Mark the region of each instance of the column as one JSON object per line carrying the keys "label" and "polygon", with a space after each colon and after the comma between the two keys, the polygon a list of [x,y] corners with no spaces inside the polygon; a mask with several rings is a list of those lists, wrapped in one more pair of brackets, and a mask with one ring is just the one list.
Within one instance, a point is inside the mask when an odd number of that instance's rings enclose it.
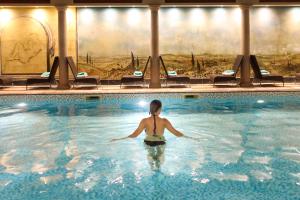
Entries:
{"label": "column", "polygon": [[58,89],[67,90],[65,89],[70,89],[69,81],[68,68],[67,63],[66,65],[67,49],[67,23],[66,12],[67,6],[57,6],[58,14],[58,37],[59,43],[58,41],[59,55],[59,82]]}
{"label": "column", "polygon": [[241,51],[244,56],[244,61],[242,66],[241,67],[241,77],[240,86],[243,87],[249,87],[253,84],[251,84],[250,75],[250,5],[245,4],[240,6],[242,13],[242,35],[241,39],[242,39],[241,47]]}
{"label": "column", "polygon": [[151,58],[152,56],[151,63],[151,68],[150,72],[151,76],[150,83],[150,88],[159,88],[161,87],[160,78],[160,69],[159,50],[159,12],[158,14],[159,9],[159,5],[150,5],[151,15]]}

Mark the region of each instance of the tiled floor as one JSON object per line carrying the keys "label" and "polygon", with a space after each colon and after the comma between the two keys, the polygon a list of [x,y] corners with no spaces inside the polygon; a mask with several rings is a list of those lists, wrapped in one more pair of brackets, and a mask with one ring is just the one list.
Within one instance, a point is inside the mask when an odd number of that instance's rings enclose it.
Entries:
{"label": "tiled floor", "polygon": [[120,87],[115,85],[107,85],[101,86],[97,89],[93,88],[85,88],[66,90],[62,90],[42,88],[32,88],[26,91],[25,87],[19,86],[4,88],[0,88],[0,95],[27,94],[84,94],[107,93],[172,93],[181,92],[185,93],[185,92],[189,93],[210,92],[258,92],[294,91],[300,91],[300,84],[289,83],[291,84],[287,84],[283,87],[280,85],[266,85],[262,87],[258,86],[247,88],[242,88],[234,86],[222,86],[214,87],[211,85],[202,84],[196,85],[192,85],[191,88],[162,88],[158,89],[140,88],[134,88],[132,87],[120,89]]}

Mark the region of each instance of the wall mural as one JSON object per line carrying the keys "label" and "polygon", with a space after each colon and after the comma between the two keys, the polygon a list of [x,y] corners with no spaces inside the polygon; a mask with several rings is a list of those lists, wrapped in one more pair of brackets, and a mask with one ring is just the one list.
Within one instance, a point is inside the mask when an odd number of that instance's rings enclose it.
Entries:
{"label": "wall mural", "polygon": [[259,61],[264,68],[273,73],[281,74],[287,76],[294,76],[296,72],[300,73],[300,7],[277,7],[271,8],[267,8],[258,8],[252,9],[251,18],[251,41],[252,53],[258,55]]}
{"label": "wall mural", "polygon": [[[178,74],[184,74],[194,77],[208,77],[212,74],[217,74],[231,68],[236,55],[240,53],[241,29],[241,13],[239,8],[205,7],[207,8],[160,8],[160,51],[168,70],[176,70]],[[78,46],[79,66],[80,70],[99,75],[104,79],[120,79],[123,75],[132,74],[135,69],[142,69],[149,53],[150,27],[149,11],[145,8],[83,8],[78,10]],[[300,23],[300,8],[275,7],[273,8],[253,8],[251,12],[251,40],[252,52],[258,55],[259,61],[263,67],[271,72],[286,75],[293,75],[300,70],[300,58],[299,54],[300,48],[300,26],[296,25]]]}
{"label": "wall mural", "polygon": [[178,74],[185,74],[191,77],[208,77],[212,74],[221,73],[226,69],[231,69],[235,55],[239,53],[240,47],[240,10],[237,8],[220,8],[208,7],[206,8],[164,8],[160,9],[160,51],[168,70],[176,70]]}
{"label": "wall mural", "polygon": [[[212,73],[220,72],[224,69],[231,67],[234,57],[239,52],[240,46],[240,26],[239,9],[232,8],[163,8],[160,11],[160,50],[163,58],[169,70],[175,70],[180,74],[185,74],[199,77],[207,76]],[[86,71],[91,74],[95,74],[99,75],[104,79],[119,79],[124,75],[132,74],[135,69],[142,70],[150,53],[150,11],[146,8],[83,8],[78,10],[77,24],[78,28],[78,47],[79,67],[81,71]],[[145,77],[150,77],[148,72]]]}
{"label": "wall mural", "polygon": [[[39,74],[50,69],[54,58],[58,53],[57,39],[58,33],[58,19],[57,10],[54,8],[0,8],[0,54],[1,74],[15,74],[19,75],[26,74]],[[77,47],[76,42],[76,8],[67,8],[67,22],[68,54],[76,59],[77,55],[76,50]]]}
{"label": "wall mural", "polygon": [[[68,25],[68,54],[75,58],[79,58],[78,62],[80,70],[93,74],[100,75],[102,79],[120,79],[123,75],[132,74],[134,70],[142,70],[150,53],[150,12],[148,8],[78,8],[76,22],[75,9],[68,9],[67,13]],[[180,74],[186,74],[192,77],[207,77],[212,74],[219,73],[231,67],[234,58],[240,51],[240,8],[205,7],[207,8],[160,8],[160,51],[169,70],[175,70]],[[57,38],[57,11],[53,8],[42,9],[28,8],[17,8],[15,9],[0,9],[1,69],[1,74],[21,74],[40,73],[47,70],[47,66],[51,65],[53,56],[58,52],[55,42]],[[300,72],[300,7],[263,7],[251,9],[251,43],[252,53],[257,55],[262,66],[269,71],[287,76],[293,76],[296,72]],[[53,44],[47,44],[48,37],[42,25],[49,27]],[[50,60],[47,61],[47,50],[51,52]],[[78,56],[76,52],[76,39],[78,43]],[[76,23],[78,27],[76,36]],[[148,72],[146,77],[150,77]]]}
{"label": "wall mural", "polygon": [[148,8],[80,8],[77,10],[78,42],[78,62],[79,70],[98,75],[103,79],[119,79],[124,75],[133,74],[134,70],[142,70],[150,53],[150,14]]}
{"label": "wall mural", "polygon": [[[10,22],[3,30],[1,36],[1,47],[2,73],[5,74],[33,73],[39,72],[43,72],[47,70],[47,57],[48,41],[48,37],[45,31],[40,23],[35,20],[28,17],[22,17],[11,20]],[[16,32],[16,27],[23,27],[17,31]]]}

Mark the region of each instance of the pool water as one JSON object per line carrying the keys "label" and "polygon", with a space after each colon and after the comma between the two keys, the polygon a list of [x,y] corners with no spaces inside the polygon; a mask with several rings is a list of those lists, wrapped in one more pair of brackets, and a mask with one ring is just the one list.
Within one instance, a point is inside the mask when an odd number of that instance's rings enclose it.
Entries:
{"label": "pool water", "polygon": [[137,126],[140,119],[148,116],[148,104],[154,97],[150,95],[142,95],[137,98],[114,98],[96,101],[77,101],[73,103],[53,101],[38,101],[33,102],[20,98],[19,102],[0,103],[0,199],[7,200],[52,199],[61,200],[106,199],[190,199],[216,200],[220,199],[241,200],[260,199],[269,200],[300,200],[300,96],[295,95],[267,96],[262,95],[236,96],[220,98],[207,97],[194,99],[163,97],[163,117],[167,118],[182,132],[197,139],[176,138],[166,130],[167,145],[156,148],[149,148],[143,144],[144,133],[138,138],[114,142],[110,139],[128,136]]}

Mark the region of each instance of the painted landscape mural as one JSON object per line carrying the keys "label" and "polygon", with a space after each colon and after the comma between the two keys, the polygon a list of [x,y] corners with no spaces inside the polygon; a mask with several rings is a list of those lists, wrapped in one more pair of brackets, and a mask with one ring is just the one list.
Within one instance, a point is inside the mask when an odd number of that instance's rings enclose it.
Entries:
{"label": "painted landscape mural", "polygon": [[143,70],[148,57],[150,54],[150,14],[148,8],[83,8],[77,10],[78,20],[78,61],[79,71],[84,71],[93,74],[99,75],[103,79],[119,79],[124,75],[131,75],[136,70]]}
{"label": "painted landscape mural", "polygon": [[[231,69],[235,56],[240,53],[241,29],[241,13],[239,8],[217,7],[218,8],[208,7],[204,8],[160,8],[160,51],[168,70],[176,70],[178,74],[185,74],[192,77],[205,78],[213,74],[218,74],[227,69]],[[131,75],[136,70],[142,71],[150,53],[150,11],[146,8],[80,8],[77,13],[78,43],[78,62],[80,71],[85,71],[92,75],[99,75],[103,79],[119,79],[124,75]],[[271,8],[254,8],[251,12],[251,43],[252,53],[257,55],[262,67],[273,73],[291,76],[300,71],[300,25],[300,8],[275,7]],[[150,77],[148,72],[145,77]]]}
{"label": "painted landscape mural", "polygon": [[251,16],[252,20],[251,27],[251,47],[252,53],[259,55],[259,59],[262,66],[269,71],[287,76],[294,76],[296,72],[300,73],[300,7],[276,7],[272,8],[266,7],[264,8],[256,8],[252,10]]}
{"label": "painted landscape mural", "polygon": [[221,73],[227,69],[231,69],[235,56],[239,53],[240,45],[240,10],[236,8],[214,8],[208,7],[206,8],[164,8],[160,9],[160,51],[168,70],[175,70],[179,74],[189,75],[191,77],[199,77],[204,78],[216,73]]}

